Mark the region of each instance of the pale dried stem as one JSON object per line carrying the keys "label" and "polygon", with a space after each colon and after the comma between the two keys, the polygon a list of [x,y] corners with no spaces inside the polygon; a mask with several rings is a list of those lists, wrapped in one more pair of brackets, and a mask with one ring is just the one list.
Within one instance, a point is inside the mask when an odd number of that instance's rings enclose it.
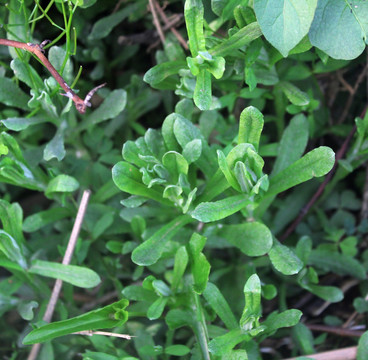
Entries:
{"label": "pale dried stem", "polygon": [[[186,41],[176,29],[172,27],[170,27],[170,31],[174,34],[184,49],[188,50],[189,49]],[[158,1],[153,0],[156,7],[157,11],[162,19],[166,26],[169,24],[169,20],[165,13],[162,9],[157,2]]]}
{"label": "pale dried stem", "polygon": [[[83,194],[78,211],[68,243],[66,251],[63,259],[62,264],[66,265],[70,264],[71,260],[80,231],[87,208],[88,203],[91,192],[87,189]],[[44,315],[43,320],[47,322],[51,321],[55,308],[57,301],[59,297],[62,285],[62,280],[57,279],[54,285],[51,296]],[[27,360],[36,360],[41,344],[33,344],[31,351],[28,356]]]}
{"label": "pale dried stem", "polygon": [[[346,348],[314,354],[313,354],[306,356],[309,357],[315,360],[355,360],[357,355],[357,347],[355,346],[353,347]],[[299,360],[297,359],[301,357],[292,357],[294,358],[283,359],[286,360]]]}
{"label": "pale dried stem", "polygon": [[153,0],[149,0],[149,4],[150,8],[153,18],[153,22],[159,35],[159,36],[162,43],[163,45],[165,41],[165,37],[159,21],[157,15],[154,4],[153,5]]}
{"label": "pale dried stem", "polygon": [[98,331],[86,330],[87,331],[82,331],[73,333],[73,334],[80,335],[90,336],[97,335],[107,336],[114,337],[123,338],[129,340],[131,340],[134,336],[129,335],[125,334],[114,333],[102,331]]}

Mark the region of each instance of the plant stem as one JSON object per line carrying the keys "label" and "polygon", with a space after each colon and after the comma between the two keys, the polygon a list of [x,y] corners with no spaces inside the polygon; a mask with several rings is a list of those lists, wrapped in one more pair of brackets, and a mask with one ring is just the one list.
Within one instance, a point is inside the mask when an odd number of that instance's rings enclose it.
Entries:
{"label": "plant stem", "polygon": [[0,38],[0,45],[8,46],[22,49],[27,51],[35,55],[44,65],[59,84],[65,92],[65,96],[72,99],[78,112],[84,114],[87,107],[91,106],[89,101],[95,92],[105,84],[97,86],[89,92],[83,101],[69,86],[62,77],[53,66],[44,54],[43,45],[31,43],[25,43],[13,40],[4,39]]}
{"label": "plant stem", "polygon": [[[87,189],[83,194],[78,211],[70,237],[68,243],[66,251],[63,259],[62,264],[66,265],[70,264],[71,260],[79,234],[87,208],[88,203],[91,192]],[[57,279],[54,286],[47,308],[43,317],[43,321],[50,322],[55,309],[56,304],[59,297],[63,281],[59,279]],[[28,356],[28,360],[34,360],[36,359],[41,346],[42,344],[38,343],[33,345],[31,351]]]}

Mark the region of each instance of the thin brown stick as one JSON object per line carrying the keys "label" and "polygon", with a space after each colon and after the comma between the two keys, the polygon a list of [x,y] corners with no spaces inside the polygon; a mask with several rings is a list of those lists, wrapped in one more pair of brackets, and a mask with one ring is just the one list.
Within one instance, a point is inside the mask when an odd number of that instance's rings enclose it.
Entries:
{"label": "thin brown stick", "polygon": [[[129,45],[138,43],[143,44],[152,44],[152,43],[154,39],[155,41],[158,36],[158,32],[154,29],[150,29],[145,31],[141,33],[129,35],[122,35],[118,37],[118,44],[122,45],[126,44],[130,44]],[[182,18],[179,14],[175,14],[169,21],[168,23],[164,25],[163,30],[165,31],[169,29],[173,26],[175,26],[180,22]]]}
{"label": "thin brown stick", "polygon": [[0,45],[18,48],[25,50],[35,55],[43,64],[49,71],[65,92],[65,96],[72,99],[78,112],[82,114],[86,112],[87,107],[91,106],[87,97],[91,97],[98,89],[106,84],[100,85],[89,92],[85,100],[82,100],[69,86],[62,77],[53,66],[44,54],[43,45],[45,42],[41,43],[43,44],[25,43],[13,40],[4,39],[0,38]]}
{"label": "thin brown stick", "polygon": [[340,124],[344,122],[347,116],[354,99],[355,95],[358,90],[361,83],[363,81],[367,74],[368,70],[368,66],[365,66],[363,70],[359,75],[353,87],[344,79],[342,74],[339,71],[338,74],[337,72],[339,81],[341,82],[349,93],[349,96],[344,108],[344,109],[338,121],[337,120],[337,124]]}
{"label": "thin brown stick", "polygon": [[160,39],[163,45],[165,41],[165,37],[159,21],[156,12],[155,7],[153,3],[153,0],[149,0],[149,4],[150,8],[153,18],[153,22],[156,28],[160,38]]}
{"label": "thin brown stick", "polygon": [[[66,251],[63,259],[62,264],[67,265],[71,262],[71,260],[75,247],[78,237],[80,231],[86,211],[89,199],[91,192],[87,189],[83,194],[78,211],[68,243]],[[53,290],[43,318],[43,321],[50,322],[55,309],[56,304],[59,297],[63,281],[58,278],[55,282]],[[28,356],[27,360],[36,360],[41,344],[39,343],[33,345],[31,350]]]}
{"label": "thin brown stick", "polygon": [[339,327],[335,327],[323,325],[315,324],[307,324],[307,326],[310,330],[320,332],[328,333],[337,335],[345,337],[359,337],[363,335],[364,331],[347,329]]}
{"label": "thin brown stick", "polygon": [[[350,347],[336,350],[319,353],[306,356],[309,357],[315,360],[355,360],[357,355],[357,346],[352,346],[354,347]],[[299,357],[292,357],[294,358],[283,359],[286,360],[298,360]]]}
{"label": "thin brown stick", "polygon": [[[171,27],[170,26],[170,31],[174,34],[184,49],[188,50],[189,49],[187,43],[181,35],[175,28]],[[153,0],[156,7],[158,13],[165,24],[166,25],[170,24],[169,23],[169,20],[162,8],[161,8],[157,2],[158,1]]]}

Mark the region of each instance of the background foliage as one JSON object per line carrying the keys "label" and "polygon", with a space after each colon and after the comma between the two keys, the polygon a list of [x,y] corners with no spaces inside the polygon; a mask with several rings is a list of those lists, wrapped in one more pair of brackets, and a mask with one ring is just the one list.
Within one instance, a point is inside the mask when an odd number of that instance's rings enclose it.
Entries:
{"label": "background foliage", "polygon": [[[160,8],[188,43],[189,49],[168,29],[161,44],[147,1],[49,1],[10,0],[0,5],[0,38],[37,43],[50,39],[46,49],[49,60],[69,84],[83,95],[99,83],[108,82],[93,98],[93,108],[81,117],[67,98],[59,95],[61,88],[37,59],[19,49],[0,47],[0,265],[1,357],[24,360],[29,352],[29,344],[44,342],[38,359],[170,359],[278,359],[359,344],[358,359],[367,359],[368,338],[366,330],[368,253],[367,244],[368,189],[365,165],[367,158],[366,74],[367,4],[364,0],[254,1],[193,0],[164,2]],[[71,265],[60,265],[75,218],[81,193],[90,188],[92,195]],[[65,281],[52,323],[46,325],[42,319],[56,277]],[[135,336],[132,340],[95,336],[68,335],[76,331],[106,329]],[[354,337],[346,337],[345,327],[353,331]],[[322,335],[312,330],[325,325]]]}

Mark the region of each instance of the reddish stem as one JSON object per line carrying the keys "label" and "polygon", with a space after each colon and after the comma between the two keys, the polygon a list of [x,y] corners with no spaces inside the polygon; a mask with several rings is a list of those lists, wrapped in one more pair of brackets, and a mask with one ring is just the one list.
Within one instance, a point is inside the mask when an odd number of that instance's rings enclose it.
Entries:
{"label": "reddish stem", "polygon": [[82,100],[69,86],[62,77],[53,66],[44,54],[43,46],[38,44],[30,43],[25,43],[17,41],[0,38],[0,45],[3,45],[22,49],[32,53],[40,60],[49,71],[65,92],[64,96],[72,99],[78,112],[84,114],[87,107],[91,106],[89,100],[95,92],[105,84],[100,85],[90,91],[87,95],[85,100]]}

